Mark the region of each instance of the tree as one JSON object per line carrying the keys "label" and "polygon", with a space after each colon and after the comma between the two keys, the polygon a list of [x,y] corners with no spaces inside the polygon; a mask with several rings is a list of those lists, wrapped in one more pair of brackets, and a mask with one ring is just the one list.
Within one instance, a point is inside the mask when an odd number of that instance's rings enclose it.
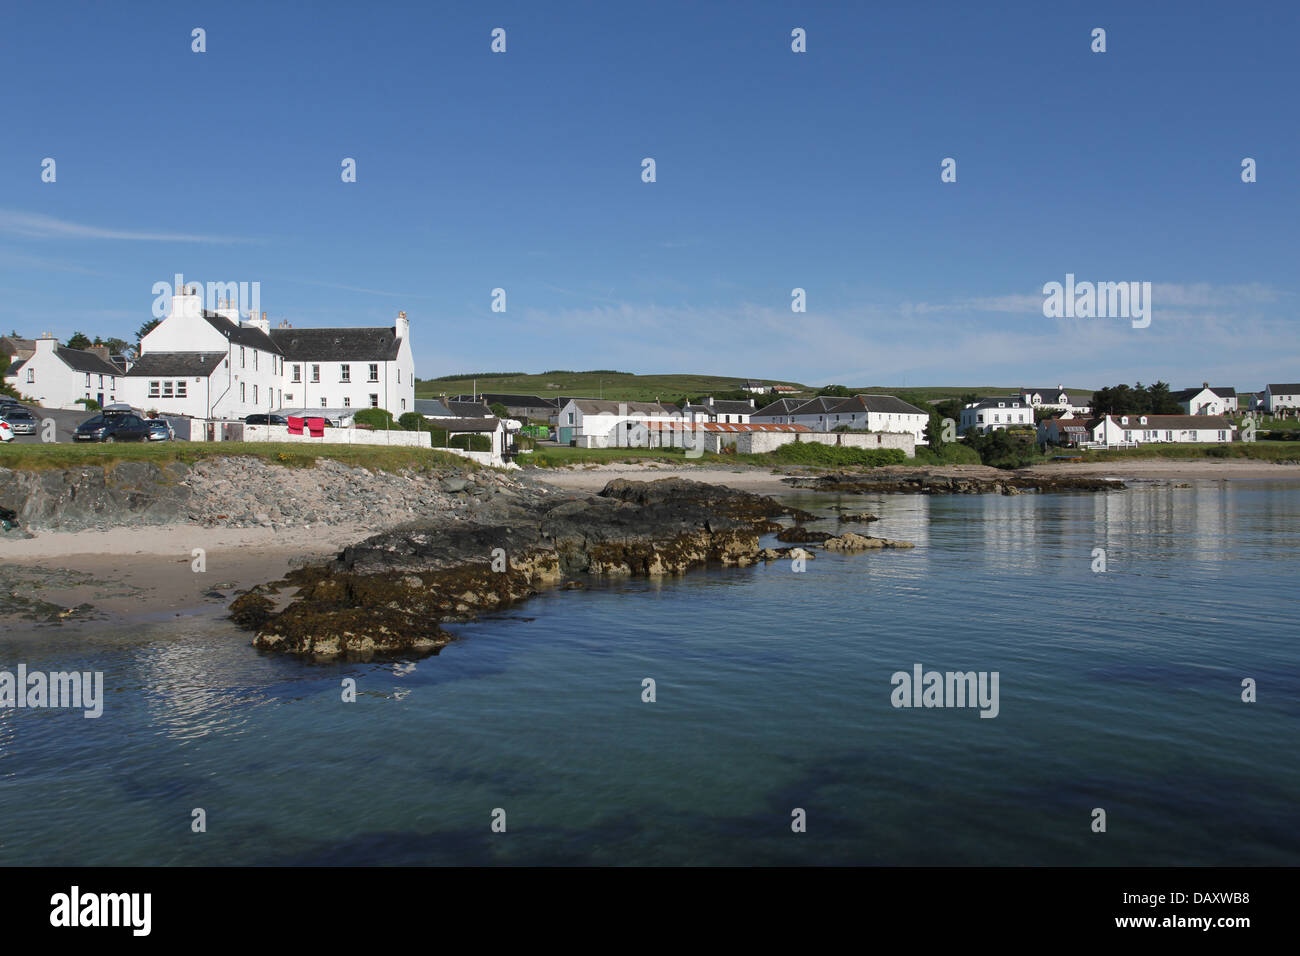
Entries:
{"label": "tree", "polygon": [[820,389],[816,392],[816,396],[837,397],[849,397],[851,393],[848,388],[842,385],[832,384]]}
{"label": "tree", "polygon": [[137,332],[137,343],[139,343],[144,337],[161,323],[161,319],[155,318],[144,323]]}
{"label": "tree", "polygon": [[497,403],[492,403],[489,407],[493,414],[498,418],[509,418],[509,413],[505,405],[497,401]]}
{"label": "tree", "polygon": [[92,343],[88,336],[81,332],[75,332],[66,343],[66,347],[71,349],[84,350],[90,347]]}

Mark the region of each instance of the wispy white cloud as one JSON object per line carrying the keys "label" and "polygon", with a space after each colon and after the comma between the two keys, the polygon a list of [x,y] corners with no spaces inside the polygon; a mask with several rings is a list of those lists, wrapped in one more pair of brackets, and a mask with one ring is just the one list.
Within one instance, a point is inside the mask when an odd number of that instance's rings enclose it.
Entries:
{"label": "wispy white cloud", "polygon": [[293,284],[298,284],[353,292],[384,297],[399,298],[427,299],[433,297],[426,294],[382,290],[296,278],[276,277],[268,277],[268,280],[280,281]]}
{"label": "wispy white cloud", "polygon": [[35,239],[109,240],[232,244],[256,241],[244,238],[206,234],[192,234],[143,231],[95,226],[67,221],[43,214],[0,209],[0,233]]}

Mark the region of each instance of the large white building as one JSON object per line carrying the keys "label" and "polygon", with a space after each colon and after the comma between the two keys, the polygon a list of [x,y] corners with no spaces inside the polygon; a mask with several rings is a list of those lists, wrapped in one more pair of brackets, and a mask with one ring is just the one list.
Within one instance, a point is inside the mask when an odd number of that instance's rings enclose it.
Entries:
{"label": "large white building", "polygon": [[237,308],[204,309],[197,290],[184,289],[172,299],[171,313],[141,340],[140,354],[123,379],[118,399],[145,410],[210,419],[241,419],[251,414],[306,408],[339,409],[386,408],[396,417],[414,409],[414,367],[408,319],[401,312],[393,326],[373,328],[270,328],[265,313],[242,321]]}
{"label": "large white building", "polygon": [[46,335],[34,341],[34,350],[31,356],[10,366],[4,380],[24,396],[47,408],[72,409],[83,407],[79,400],[91,400],[102,406],[119,401],[123,374],[122,370],[102,356],[93,352],[68,348],[59,344],[53,336]]}
{"label": "large white building", "polygon": [[1040,408],[1065,412],[1069,412],[1075,415],[1087,414],[1091,409],[1089,404],[1085,402],[1076,402],[1060,384],[1054,388],[1023,388],[1019,390],[1018,395],[1021,400],[1032,408]]}
{"label": "large white building", "polygon": [[1130,414],[1126,415],[1108,415],[1088,423],[1092,443],[1103,445],[1113,445],[1173,442],[1202,443],[1225,443],[1233,441],[1234,427],[1228,419],[1216,416],[1200,415],[1160,415]]}
{"label": "large white building", "polygon": [[642,431],[634,431],[639,426],[668,422],[685,423],[687,419],[679,408],[654,403],[588,399],[570,399],[560,409],[557,416],[558,440],[562,445],[575,441],[578,447],[629,447],[638,440]]}
{"label": "large white building", "polygon": [[1291,411],[1300,409],[1300,384],[1267,384],[1264,394],[1264,407],[1271,415],[1283,411]]}
{"label": "large white building", "polygon": [[962,408],[959,432],[965,434],[973,429],[981,434],[1013,427],[1033,427],[1035,422],[1033,407],[1019,395],[983,398]]}
{"label": "large white building", "polygon": [[1236,412],[1239,408],[1235,387],[1210,387],[1206,382],[1202,387],[1184,389],[1172,395],[1187,415],[1203,415],[1220,416]]}
{"label": "large white building", "polygon": [[829,432],[845,426],[852,430],[891,433],[907,433],[913,436],[917,445],[927,444],[925,432],[930,420],[929,413],[893,396],[885,395],[864,395],[860,394],[844,400],[830,409],[826,414]]}

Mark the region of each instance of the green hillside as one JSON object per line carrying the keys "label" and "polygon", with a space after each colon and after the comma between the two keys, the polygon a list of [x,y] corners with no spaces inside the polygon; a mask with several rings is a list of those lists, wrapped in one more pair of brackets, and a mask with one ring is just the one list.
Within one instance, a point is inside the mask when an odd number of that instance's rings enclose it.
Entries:
{"label": "green hillside", "polygon": [[[741,388],[747,379],[713,375],[685,374],[640,375],[614,371],[552,371],[538,374],[507,374],[461,375],[416,380],[416,396],[422,398],[477,392],[533,394],[545,397],[568,396],[591,397],[616,400],[673,402],[682,397],[729,391]],[[762,380],[766,385],[781,384],[804,388],[800,383]],[[812,390],[808,389],[801,394],[812,395]]]}
{"label": "green hillside", "polygon": [[[697,374],[639,375],[625,372],[592,370],[588,371],[553,371],[536,374],[508,373],[460,374],[432,379],[416,379],[416,396],[422,398],[478,392],[533,394],[545,397],[572,396],[634,401],[655,401],[674,402],[683,397],[728,392],[741,388],[746,380],[742,378]],[[1014,394],[1019,386],[849,386],[849,394],[904,394],[920,401],[937,402],[973,393],[982,396]],[[800,388],[801,392],[789,397],[812,397],[817,388],[796,382],[761,379],[765,385],[780,384]],[[1067,387],[1066,391],[1073,397],[1086,398],[1093,390]],[[765,397],[755,396],[760,405]]]}

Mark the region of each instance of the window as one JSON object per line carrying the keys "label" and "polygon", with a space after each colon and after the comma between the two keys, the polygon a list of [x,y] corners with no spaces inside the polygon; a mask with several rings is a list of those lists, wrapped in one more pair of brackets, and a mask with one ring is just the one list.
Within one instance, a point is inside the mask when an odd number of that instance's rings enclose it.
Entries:
{"label": "window", "polygon": [[254,361],[253,366],[254,370],[258,369],[259,352],[254,349],[253,356]]}
{"label": "window", "polygon": [[368,364],[368,381],[372,382],[376,382],[379,380],[378,373],[379,364],[373,363]]}
{"label": "window", "polygon": [[241,382],[240,387],[240,399],[241,403],[245,402],[246,398],[245,389],[245,383]]}
{"label": "window", "polygon": [[175,384],[175,393],[177,398],[183,398],[187,397],[187,382],[184,380],[178,380]]}
{"label": "window", "polygon": [[1173,441],[1173,435],[1172,431],[1166,431],[1165,436],[1165,441]]}
{"label": "window", "polygon": [[401,399],[401,410],[405,411],[406,407],[405,399]]}
{"label": "window", "polygon": [[283,404],[283,400],[293,401],[295,395],[292,393],[285,395],[282,392],[282,406]]}
{"label": "window", "polygon": [[343,407],[347,408],[351,407],[350,404],[350,397],[346,395],[343,399]]}
{"label": "window", "polygon": [[1124,441],[1132,441],[1132,432],[1126,430],[1124,433]]}
{"label": "window", "polygon": [[156,398],[160,397],[161,381],[149,381],[149,398]]}
{"label": "window", "polygon": [[340,364],[340,383],[350,383],[350,364]]}
{"label": "window", "polygon": [[321,400],[321,407],[323,408],[328,407],[326,398],[322,397]]}
{"label": "window", "polygon": [[292,367],[292,382],[297,383],[301,381],[301,366],[295,363]]}
{"label": "window", "polygon": [[399,385],[401,382],[401,373],[399,367],[396,371],[396,381]]}
{"label": "window", "polygon": [[371,393],[369,397],[370,401],[370,407],[374,408],[378,408],[379,404],[379,397],[377,393]]}
{"label": "window", "polygon": [[253,403],[256,406],[258,403],[258,385],[254,384],[252,389]]}
{"label": "window", "polygon": [[311,368],[311,383],[320,383],[320,366],[317,364],[313,364]]}
{"label": "window", "polygon": [[173,397],[173,381],[169,380],[162,381],[163,388],[162,397],[165,398],[169,398]]}
{"label": "window", "polygon": [[1218,437],[1219,441],[1227,441],[1227,432],[1221,429],[1218,433]]}
{"label": "window", "polygon": [[240,367],[243,368],[245,367],[245,347],[241,346],[240,349]]}
{"label": "window", "polygon": [[91,373],[85,373],[85,386],[88,388],[91,384]]}
{"label": "window", "polygon": [[567,423],[571,425],[574,423],[574,413],[568,413],[567,418]]}

